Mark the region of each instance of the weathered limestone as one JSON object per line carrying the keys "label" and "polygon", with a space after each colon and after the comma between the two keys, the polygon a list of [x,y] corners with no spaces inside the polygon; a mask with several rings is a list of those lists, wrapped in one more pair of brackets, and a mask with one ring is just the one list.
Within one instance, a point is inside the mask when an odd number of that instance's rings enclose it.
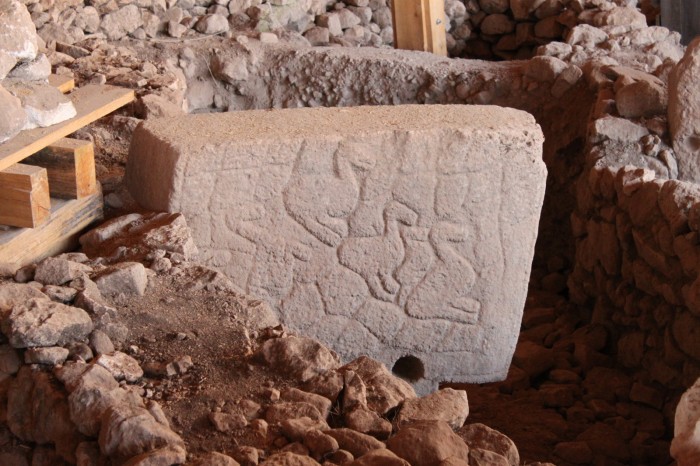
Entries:
{"label": "weathered limestone", "polygon": [[670,130],[673,137],[673,148],[676,153],[680,178],[689,181],[700,182],[700,92],[698,92],[697,77],[700,70],[700,37],[689,45],[683,58],[675,67],[669,77],[668,121]]}
{"label": "weathered limestone", "polygon": [[693,386],[684,393],[679,402],[675,413],[674,426],[674,437],[671,447],[671,454],[679,466],[685,466],[696,465],[700,460],[700,434],[698,430],[700,419],[700,379],[698,379]]}
{"label": "weathered limestone", "polygon": [[541,155],[542,135],[533,118],[524,112],[497,107],[409,105],[394,107],[323,108],[243,112],[189,116],[144,122],[134,133],[126,178],[133,198],[149,209],[181,212],[186,216],[204,260],[223,269],[243,291],[265,298],[288,326],[329,344],[346,360],[366,353],[391,367],[408,355],[410,377],[423,392],[444,380],[482,382],[505,378],[518,334],[546,177]]}

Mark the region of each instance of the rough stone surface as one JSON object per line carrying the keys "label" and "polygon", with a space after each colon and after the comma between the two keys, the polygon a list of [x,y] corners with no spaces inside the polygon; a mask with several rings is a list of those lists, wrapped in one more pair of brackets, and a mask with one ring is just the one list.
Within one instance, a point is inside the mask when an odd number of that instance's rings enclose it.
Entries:
{"label": "rough stone surface", "polygon": [[679,466],[687,466],[696,465],[700,463],[700,425],[700,378],[683,395],[680,400],[676,409],[674,423],[674,438],[671,445],[671,454]]}
{"label": "rough stone surface", "polygon": [[405,426],[393,437],[387,441],[387,448],[400,457],[414,465],[439,466],[441,462],[451,457],[469,461],[469,448],[460,437],[458,437],[444,421],[418,421]]}
{"label": "rough stone surface", "polygon": [[85,338],[93,330],[93,323],[88,314],[81,309],[39,298],[33,298],[24,304],[15,306],[9,316],[2,323],[2,331],[8,338],[12,346],[16,348],[62,345],[71,341]]}
{"label": "rough stone surface", "polygon": [[25,129],[50,126],[75,117],[77,113],[75,107],[70,98],[61,93],[57,88],[41,82],[19,81],[13,81],[10,83],[6,80],[8,91],[19,98],[27,115],[27,122]]}
{"label": "rough stone surface", "polygon": [[700,38],[696,38],[688,47],[683,58],[672,71],[669,78],[668,115],[669,128],[673,139],[673,147],[676,154],[680,179],[696,182],[700,181],[700,163],[698,156],[700,149],[700,92],[697,85],[697,77],[700,72]]}
{"label": "rough stone surface", "polygon": [[403,402],[396,421],[399,425],[413,421],[426,420],[439,420],[447,422],[454,429],[458,429],[462,427],[469,413],[469,407],[466,390],[455,390],[450,388],[446,388],[420,398],[408,399]]}
{"label": "rough stone surface", "polygon": [[516,446],[510,438],[498,431],[480,423],[466,424],[456,432],[471,448],[477,448],[494,452],[506,458],[507,462],[512,466],[518,466],[520,463],[520,458],[518,450]]}
{"label": "rough stone surface", "polygon": [[544,189],[545,171],[541,158],[542,135],[531,116],[518,111],[494,107],[406,106],[398,108],[297,109],[195,116],[146,122],[136,130],[127,167],[127,184],[135,199],[149,209],[184,212],[205,259],[222,267],[244,291],[267,300],[287,325],[327,343],[348,360],[365,352],[390,367],[407,353],[419,359],[424,368],[423,391],[434,387],[440,379],[480,382],[504,378],[515,346]]}
{"label": "rough stone surface", "polygon": [[3,13],[2,18],[2,27],[0,30],[0,49],[20,60],[34,60],[38,51],[38,44],[35,26],[28,10],[22,3],[16,0],[2,0],[0,3],[0,11]]}
{"label": "rough stone surface", "polygon": [[12,138],[24,128],[27,122],[27,115],[19,99],[7,91],[4,87],[0,86],[0,105],[3,109],[3,117],[0,121],[0,143]]}
{"label": "rough stone surface", "polygon": [[366,403],[368,408],[380,414],[385,414],[390,410],[398,406],[407,399],[415,398],[416,394],[412,386],[405,381],[395,376],[381,363],[365,356],[361,356],[338,370],[342,371],[346,371],[350,370],[354,372],[360,377],[366,388]]}
{"label": "rough stone surface", "polygon": [[308,380],[315,376],[336,368],[340,365],[337,355],[317,342],[309,338],[289,336],[287,337],[270,339],[261,346],[258,355],[264,362],[274,369],[286,374],[303,382]]}
{"label": "rough stone surface", "polygon": [[37,265],[34,277],[35,280],[46,285],[62,285],[71,281],[79,277],[83,274],[93,271],[89,266],[76,262],[61,258],[49,257]]}
{"label": "rough stone surface", "polygon": [[141,263],[135,262],[122,262],[100,273],[94,280],[103,296],[115,296],[121,293],[128,295],[143,295],[148,282],[145,268]]}

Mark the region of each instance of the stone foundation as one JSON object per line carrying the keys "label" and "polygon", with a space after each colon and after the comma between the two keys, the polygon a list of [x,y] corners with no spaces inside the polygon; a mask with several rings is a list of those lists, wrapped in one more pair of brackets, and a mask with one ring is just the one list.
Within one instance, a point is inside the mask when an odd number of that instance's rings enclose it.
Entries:
{"label": "stone foundation", "polygon": [[144,122],[134,134],[127,171],[128,186],[138,202],[149,209],[183,212],[193,228],[196,241],[205,261],[219,265],[246,292],[267,300],[288,326],[329,344],[347,360],[366,353],[392,367],[401,359],[397,369],[426,391],[442,381],[483,382],[505,378],[517,338],[544,192],[546,170],[541,158],[543,137],[533,118],[524,112],[496,107],[407,105],[395,107],[322,108],[200,115]]}

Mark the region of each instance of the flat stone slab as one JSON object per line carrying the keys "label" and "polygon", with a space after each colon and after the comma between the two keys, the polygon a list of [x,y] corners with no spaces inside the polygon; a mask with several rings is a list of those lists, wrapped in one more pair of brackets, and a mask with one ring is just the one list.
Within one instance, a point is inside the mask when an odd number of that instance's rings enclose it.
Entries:
{"label": "flat stone slab", "polygon": [[393,107],[312,108],[193,115],[146,121],[137,128],[132,141],[125,179],[133,196],[144,208],[185,214],[204,262],[223,269],[243,291],[267,300],[288,327],[327,343],[347,361],[365,353],[414,381],[419,392],[434,388],[441,381],[486,382],[505,378],[518,336],[545,187],[546,169],[541,159],[543,136],[533,117],[522,111],[498,107],[408,105]]}

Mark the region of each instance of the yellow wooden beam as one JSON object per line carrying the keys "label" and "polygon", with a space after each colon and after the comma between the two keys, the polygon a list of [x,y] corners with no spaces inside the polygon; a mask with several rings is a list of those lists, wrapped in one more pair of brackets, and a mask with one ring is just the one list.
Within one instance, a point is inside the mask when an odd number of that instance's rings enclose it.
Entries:
{"label": "yellow wooden beam", "polygon": [[48,178],[46,169],[34,166],[22,164],[16,164],[0,172],[0,224],[12,226],[33,228],[38,226],[48,218],[51,206],[48,184]]}
{"label": "yellow wooden beam", "polygon": [[394,36],[394,48],[431,52],[438,55],[447,56],[445,23],[444,0],[392,0],[392,13]]}
{"label": "yellow wooden beam", "polygon": [[74,199],[78,199],[93,194],[97,191],[93,143],[89,141],[67,138],[63,138],[24,160],[28,163],[46,168],[48,172],[49,188],[52,197]]}
{"label": "yellow wooden beam", "polygon": [[101,219],[103,214],[103,207],[102,194],[98,184],[97,192],[81,199],[70,200],[52,199],[52,204],[50,216],[44,223],[36,228],[12,228],[6,231],[0,231],[0,264],[6,263],[15,266],[22,266],[39,261],[44,258],[74,249],[78,244],[78,237],[87,226]]}

